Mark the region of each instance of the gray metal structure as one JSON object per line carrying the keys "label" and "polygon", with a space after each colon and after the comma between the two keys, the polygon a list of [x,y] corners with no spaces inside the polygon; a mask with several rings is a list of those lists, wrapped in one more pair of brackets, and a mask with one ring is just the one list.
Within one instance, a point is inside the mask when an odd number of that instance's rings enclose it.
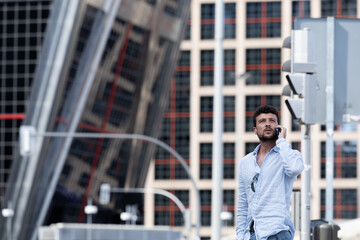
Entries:
{"label": "gray metal structure", "polygon": [[359,122],[360,110],[360,102],[358,99],[358,89],[360,89],[360,83],[358,79],[358,75],[360,48],[359,44],[360,38],[360,33],[358,30],[360,26],[360,19],[336,19],[332,17],[324,19],[299,19],[295,21],[295,29],[310,28],[313,33],[313,45],[314,59],[318,66],[317,78],[319,82],[319,89],[317,99],[317,123],[326,124],[327,137],[326,142],[326,220],[332,222],[333,220],[333,199],[334,195],[333,190],[334,166],[334,142],[333,138],[334,130],[334,125],[349,122]]}
{"label": "gray metal structure", "polygon": [[358,72],[360,49],[359,43],[360,41],[360,33],[358,30],[360,27],[360,19],[336,19],[332,17],[315,19],[311,18],[300,18],[295,21],[295,29],[299,29],[308,28],[312,30],[313,36],[313,46],[314,60],[317,64],[318,68],[317,75],[320,90],[318,94],[317,123],[324,124],[328,121],[326,115],[328,100],[326,96],[329,92],[334,95],[333,105],[334,117],[334,124],[339,124],[353,121],[352,118],[346,118],[346,115],[360,115],[360,101],[358,101],[358,89],[360,89],[360,84],[358,78]]}
{"label": "gray metal structure", "polygon": [[90,226],[92,230],[92,235],[93,239],[110,240],[120,240],[124,239],[129,240],[179,240],[183,239],[181,231],[175,231],[168,227],[162,226],[160,227],[146,228],[142,226],[118,225],[84,224],[68,224],[61,223],[52,225],[39,228],[39,236],[38,240],[71,240],[86,239],[87,230]]}

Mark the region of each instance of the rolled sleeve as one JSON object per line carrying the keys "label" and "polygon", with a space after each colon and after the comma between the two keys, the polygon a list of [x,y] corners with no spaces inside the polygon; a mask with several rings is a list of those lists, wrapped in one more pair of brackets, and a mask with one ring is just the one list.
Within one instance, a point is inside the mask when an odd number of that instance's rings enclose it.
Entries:
{"label": "rolled sleeve", "polygon": [[304,167],[304,165],[302,155],[299,151],[295,150],[292,149],[290,144],[283,138],[282,138],[278,140],[277,139],[276,145],[279,149],[279,153],[287,176],[295,178],[297,176],[303,171]]}

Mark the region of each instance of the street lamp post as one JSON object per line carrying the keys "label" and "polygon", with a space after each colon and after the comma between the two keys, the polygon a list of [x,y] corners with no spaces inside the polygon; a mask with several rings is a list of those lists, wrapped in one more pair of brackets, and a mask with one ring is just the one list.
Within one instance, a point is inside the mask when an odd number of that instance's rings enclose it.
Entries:
{"label": "street lamp post", "polygon": [[92,204],[92,199],[90,198],[88,198],[87,205],[85,207],[84,211],[87,216],[87,240],[91,240],[92,238],[92,233],[91,229],[92,221],[92,215],[96,214],[98,211],[98,207]]}
{"label": "street lamp post", "polygon": [[13,211],[12,206],[10,202],[9,203],[7,208],[2,209],[2,216],[7,219],[7,240],[12,240],[12,218],[14,214],[14,209]]}
{"label": "street lamp post", "polygon": [[[137,134],[111,133],[85,133],[63,132],[37,132],[33,126],[26,126],[24,125],[20,127],[20,154],[27,157],[31,156],[34,150],[37,137],[52,137],[75,138],[91,138],[124,139],[128,139],[148,141],[157,145],[168,151],[170,153],[178,160],[188,175],[192,183],[196,193],[197,216],[196,229],[196,235],[200,236],[201,207],[200,198],[200,192],[197,186],[194,178],[191,173],[189,168],[184,159],[178,152],[165,143],[155,138],[149,136]],[[51,182],[53,188],[56,184],[57,178]],[[51,196],[46,199],[46,201],[50,201]],[[62,171],[59,168],[58,171]]]}
{"label": "street lamp post", "polygon": [[99,200],[100,198],[100,203],[105,205],[109,203],[110,201],[110,194],[113,193],[149,193],[162,195],[167,197],[171,199],[179,208],[183,215],[184,220],[184,224],[188,234],[186,239],[190,240],[191,230],[191,216],[190,209],[186,209],[183,203],[173,194],[172,193],[165,190],[160,189],[142,188],[115,188],[110,186],[110,184],[105,183],[100,186],[100,193]]}

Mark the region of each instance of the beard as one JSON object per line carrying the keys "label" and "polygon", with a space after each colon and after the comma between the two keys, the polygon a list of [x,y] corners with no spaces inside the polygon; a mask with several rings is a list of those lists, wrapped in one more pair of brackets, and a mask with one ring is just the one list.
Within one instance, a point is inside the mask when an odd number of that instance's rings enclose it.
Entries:
{"label": "beard", "polygon": [[266,134],[258,135],[259,140],[264,142],[277,140],[276,132],[275,131],[272,135],[268,136],[264,135]]}

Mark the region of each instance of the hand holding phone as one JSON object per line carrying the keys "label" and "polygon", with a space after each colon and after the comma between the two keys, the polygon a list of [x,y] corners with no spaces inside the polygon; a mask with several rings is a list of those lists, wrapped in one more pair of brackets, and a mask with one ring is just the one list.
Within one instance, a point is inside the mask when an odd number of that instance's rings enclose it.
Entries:
{"label": "hand holding phone", "polygon": [[276,132],[277,138],[286,138],[286,132],[287,132],[285,127],[278,125],[276,128]]}

